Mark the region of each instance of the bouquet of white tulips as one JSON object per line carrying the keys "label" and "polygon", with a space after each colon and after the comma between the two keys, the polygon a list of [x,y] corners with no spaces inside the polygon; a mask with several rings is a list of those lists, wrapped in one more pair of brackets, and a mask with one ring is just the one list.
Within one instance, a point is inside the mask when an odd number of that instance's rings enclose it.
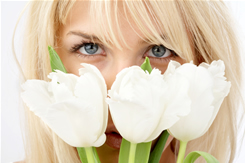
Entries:
{"label": "bouquet of white tulips", "polygon": [[[197,66],[192,63],[186,63],[182,65],[171,60],[166,71],[163,75],[160,70],[151,68],[148,57],[141,67],[137,66],[126,68],[119,72],[111,88],[107,94],[107,87],[104,79],[100,72],[95,66],[83,63],[83,68],[79,69],[79,77],[75,75],[67,73],[60,59],[52,47],[49,47],[51,65],[53,72],[49,73],[50,82],[39,80],[27,80],[23,87],[22,98],[29,108],[32,111],[39,117],[62,139],[68,144],[77,148],[80,158],[83,163],[100,163],[96,148],[104,144],[106,139],[105,132],[107,125],[109,107],[114,124],[123,138],[120,149],[119,158],[119,163],[158,163],[159,161],[167,139],[170,134],[180,141],[180,145],[177,163],[187,163],[194,162],[200,155],[209,163],[214,163],[219,162],[213,156],[207,153],[199,151],[190,152],[185,159],[185,151],[188,142],[201,136],[208,130],[215,118],[224,99],[229,93],[231,85],[224,76],[225,67],[223,61],[214,61],[210,64],[203,63]],[[159,136],[160,137],[153,151],[150,152],[151,146],[151,142]]]}

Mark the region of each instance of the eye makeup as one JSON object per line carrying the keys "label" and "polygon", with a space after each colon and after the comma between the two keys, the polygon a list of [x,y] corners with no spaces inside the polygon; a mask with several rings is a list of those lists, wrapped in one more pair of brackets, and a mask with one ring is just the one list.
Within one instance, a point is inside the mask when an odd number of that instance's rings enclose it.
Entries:
{"label": "eye makeup", "polygon": [[[78,56],[79,57],[81,57],[89,59],[91,57],[95,58],[93,57],[105,56],[107,55],[104,49],[104,46],[100,43],[94,41],[88,40],[83,40],[79,43],[75,43],[69,50],[69,52]],[[160,64],[161,63],[167,63],[171,60],[173,60],[179,57],[174,51],[167,48],[162,45],[155,45],[155,44],[147,47],[147,48],[143,54],[143,58],[148,57],[152,62],[156,62]],[[100,53],[88,54],[81,53],[81,50],[79,49],[83,48],[83,52],[86,45],[87,46],[89,44],[95,44],[99,47],[101,52]],[[152,49],[155,47],[159,47],[157,46],[162,47],[158,49],[164,48],[166,49],[166,53],[171,53],[165,57],[164,58],[165,53],[164,52],[163,57],[158,57],[151,54],[149,53],[152,53]]]}
{"label": "eye makeup", "polygon": [[[160,63],[162,62],[167,63],[171,60],[174,60],[179,57],[174,51],[167,48],[162,45],[151,45],[144,54],[143,58],[148,57],[152,62],[156,62]],[[158,57],[156,55],[155,58],[153,54],[149,54],[154,52],[152,50],[156,47],[158,46],[161,47],[161,51],[163,47],[166,50],[163,55]],[[165,56],[164,58],[165,53],[169,53],[171,54],[167,54],[166,58]]]}
{"label": "eye makeup", "polygon": [[[101,44],[90,41],[86,41],[82,40],[84,41],[79,42],[81,43],[75,44],[69,49],[70,54],[71,53],[79,55],[77,56],[88,57],[93,57],[101,55],[104,56],[106,55],[104,50],[103,49],[103,45]],[[99,50],[95,51],[94,55],[93,53],[90,53],[86,52],[86,50],[85,49],[88,48],[84,46],[88,46],[88,44],[91,48],[94,47],[90,45],[97,45],[95,46],[99,48],[97,49]],[[81,49],[82,47],[84,52],[84,49],[86,53],[88,54],[86,54],[81,52],[80,48]],[[98,52],[97,51],[101,51],[100,53],[97,53]]]}

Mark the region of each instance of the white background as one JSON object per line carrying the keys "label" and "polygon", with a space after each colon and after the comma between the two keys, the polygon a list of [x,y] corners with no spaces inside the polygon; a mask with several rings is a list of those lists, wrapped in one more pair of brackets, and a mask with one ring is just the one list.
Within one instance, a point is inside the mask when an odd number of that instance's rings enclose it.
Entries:
{"label": "white background", "polygon": [[[28,1],[2,1],[1,4],[1,163],[8,163],[12,161],[16,161],[24,159],[24,151],[21,134],[20,127],[20,120],[22,116],[19,115],[19,110],[21,109],[21,105],[19,101],[19,74],[17,66],[15,65],[11,49],[11,43],[14,27],[21,12],[27,2]],[[231,7],[232,11],[238,22],[238,23],[233,26],[239,26],[240,28],[242,38],[245,40],[245,4],[245,0],[243,1],[228,1],[227,4]],[[17,30],[16,41],[16,50],[18,57],[21,52],[20,50],[21,44],[20,44],[23,31],[22,27],[24,19],[22,17],[20,25]],[[241,154],[236,156],[235,163],[245,163],[245,141],[242,146]],[[237,143],[241,144],[241,133]],[[245,48],[245,41],[244,40],[243,44]],[[242,128],[244,131],[245,127]]]}

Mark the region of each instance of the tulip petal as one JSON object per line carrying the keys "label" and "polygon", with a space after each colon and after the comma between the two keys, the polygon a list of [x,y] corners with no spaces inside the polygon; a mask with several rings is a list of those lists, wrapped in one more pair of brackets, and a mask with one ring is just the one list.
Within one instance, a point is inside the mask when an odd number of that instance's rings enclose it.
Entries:
{"label": "tulip petal", "polygon": [[[100,102],[97,105],[101,106],[101,101],[103,104],[103,97],[106,97],[107,91],[106,85],[103,77],[100,73],[98,69],[94,66],[86,64],[82,64],[85,68],[78,69],[81,76],[78,80],[78,84],[76,85],[75,94],[78,97],[87,101],[91,101],[91,100]],[[86,92],[91,92],[87,94],[85,94],[83,93]],[[88,87],[88,85],[91,85],[91,87]],[[84,91],[79,91],[82,90]],[[99,91],[99,95],[98,93]],[[95,95],[97,96],[94,96]]]}
{"label": "tulip petal", "polygon": [[69,90],[73,92],[74,90],[74,88],[78,78],[79,77],[73,74],[68,74],[58,70],[54,70],[56,71],[51,73],[48,76],[48,78],[53,79],[55,78],[60,84],[63,83]]}
{"label": "tulip petal", "polygon": [[47,107],[53,103],[55,99],[49,97],[52,96],[52,93],[47,91],[48,87],[48,83],[44,81],[38,80],[32,79],[34,80],[29,80],[25,82],[22,86],[23,90],[25,90],[25,92],[21,93],[21,96],[23,100],[30,109],[32,111],[36,111],[37,113],[37,114],[41,114],[41,112],[39,113],[39,110],[43,110],[42,109]]}
{"label": "tulip petal", "polygon": [[169,61],[171,62],[169,62],[167,70],[165,71],[163,75],[166,76],[173,74],[177,68],[181,66],[182,65],[178,62],[171,60]]}
{"label": "tulip petal", "polygon": [[89,64],[83,63],[81,64],[84,68],[79,69],[79,73],[82,77],[83,76],[87,73],[89,72],[90,73],[94,75],[94,76],[97,80],[96,79],[98,86],[99,84],[99,88],[101,89],[103,95],[106,95],[107,93],[107,88],[106,83],[102,75],[98,69],[96,69],[98,68],[94,66]]}
{"label": "tulip petal", "polygon": [[213,75],[217,77],[221,77],[222,79],[226,77],[224,77],[225,73],[225,66],[223,61],[219,60],[217,61],[213,61],[209,67],[208,69]]}
{"label": "tulip petal", "polygon": [[194,65],[190,64],[185,64],[175,70],[175,74],[181,75],[185,77],[189,80],[190,86],[189,94],[192,102],[191,107],[191,111],[187,116],[183,117],[175,124],[169,129],[170,132],[173,136],[182,141],[185,142],[195,139],[203,135],[209,128],[213,122],[218,112],[220,106],[224,98],[228,94],[230,87],[230,82],[225,82],[224,71],[225,69],[223,61],[214,61],[209,65],[205,63],[200,64],[198,67]]}
{"label": "tulip petal", "polygon": [[94,116],[96,113],[96,109],[91,104],[84,101],[70,100],[60,103],[56,103],[52,105],[47,109],[43,109],[46,114],[42,114],[41,119],[60,137],[66,142],[72,146],[79,147],[88,147],[92,146],[96,142],[98,146],[102,145],[105,140],[102,134],[102,138],[98,137],[97,135],[101,134],[100,125],[101,122]]}
{"label": "tulip petal", "polygon": [[188,95],[189,85],[188,81],[184,78],[180,76],[173,76],[171,79],[166,81],[166,85],[170,86],[163,92],[165,92],[164,99],[162,99],[160,104],[163,108],[161,109],[165,111],[161,114],[161,117],[158,125],[155,129],[151,137],[150,136],[148,140],[152,140],[156,138],[162,131],[167,129],[174,125],[180,118],[180,117],[188,115],[190,111],[191,101]]}
{"label": "tulip petal", "polygon": [[106,140],[106,136],[104,132],[103,132],[99,138],[94,142],[93,143],[94,148],[95,147],[99,147],[104,144]]}
{"label": "tulip petal", "polygon": [[[142,78],[144,78],[145,74],[145,73],[140,67],[136,66],[131,66],[133,67],[123,69],[123,70],[118,73],[116,77],[116,81],[113,84],[111,88],[109,96],[111,97],[110,94],[113,95],[115,91],[116,92],[119,94],[119,92],[122,92],[120,96],[121,96],[122,99],[123,97],[127,98],[127,94],[124,94],[124,89],[119,89],[121,88],[125,88],[123,87],[128,86],[128,84],[131,80],[130,81],[130,76],[134,76],[130,74],[134,74]],[[127,76],[125,75],[128,74]],[[120,82],[117,82],[118,81]]]}
{"label": "tulip petal", "polygon": [[[94,107],[98,108],[96,116],[98,114],[97,118],[102,122],[101,125],[103,127],[103,131],[107,130],[106,129],[108,116],[108,106],[106,102],[105,103],[105,99],[107,96],[107,89],[105,81],[103,77],[100,72],[95,66],[83,63],[84,64],[81,64],[84,68],[79,69],[80,77],[77,82],[77,84],[74,92],[76,96],[82,100],[86,101],[90,101],[94,106]],[[90,87],[87,86],[90,85]],[[83,92],[88,92],[86,93]]]}
{"label": "tulip petal", "polygon": [[[187,84],[178,86],[178,80],[169,80],[165,82],[161,73],[158,69],[153,69],[151,74],[146,73],[137,66],[133,66],[120,71],[108,94],[111,98],[106,100],[109,105],[112,118],[116,127],[122,136],[127,140],[133,143],[149,142],[159,136],[162,131],[172,126],[179,118],[181,116],[187,115],[190,110],[190,102],[188,94],[188,80],[182,76]],[[181,93],[173,93],[177,91],[184,91]],[[170,103],[175,99],[175,104]],[[144,132],[146,128],[148,132]]]}
{"label": "tulip petal", "polygon": [[73,93],[64,83],[59,83],[56,77],[54,77],[49,85],[48,90],[49,91],[53,93],[53,98],[54,98],[56,102],[60,102],[65,101],[68,99],[70,99],[74,98]]}
{"label": "tulip petal", "polygon": [[[152,125],[155,125],[152,123],[156,123],[155,119],[157,115],[153,112],[141,105],[130,102],[112,101],[112,100],[108,98],[107,101],[110,106],[109,108],[112,116],[113,121],[116,127],[122,136],[123,137],[127,140],[133,143],[137,143],[142,142],[148,137],[151,132],[145,132],[145,129],[152,130]],[[129,127],[124,127],[126,126],[131,126]],[[159,119],[160,117],[158,113]]]}
{"label": "tulip petal", "polygon": [[[203,89],[201,84],[199,87],[202,91],[198,92],[194,92],[199,90],[191,90],[191,99],[195,99],[192,101],[191,108],[192,108],[190,113],[186,116],[181,118],[177,123],[170,128],[170,132],[174,135],[181,135],[181,138],[177,138],[182,141],[186,142],[190,140],[194,139],[202,135],[204,129],[210,120],[211,117],[213,112],[213,107],[211,107],[212,102],[214,98],[213,99],[213,94],[211,89],[206,89],[204,92]],[[194,89],[198,86],[193,85],[192,85]],[[195,97],[195,94],[197,94],[197,97]],[[194,83],[198,83],[197,81]]]}
{"label": "tulip petal", "polygon": [[[102,145],[105,141],[106,137],[104,132],[106,128],[108,115],[108,108],[105,99],[107,97],[105,81],[101,77],[102,75],[97,72],[91,71],[91,66],[88,66],[83,69],[84,74],[79,77],[71,74],[66,74],[60,71],[56,71],[55,73],[52,73],[48,76],[53,80],[51,82],[47,82],[38,80],[29,80],[22,86],[25,91],[22,95],[24,102],[26,102],[32,112],[38,116],[61,138],[67,143],[75,147],[89,147],[93,146],[97,147]],[[86,95],[89,95],[88,99]]]}

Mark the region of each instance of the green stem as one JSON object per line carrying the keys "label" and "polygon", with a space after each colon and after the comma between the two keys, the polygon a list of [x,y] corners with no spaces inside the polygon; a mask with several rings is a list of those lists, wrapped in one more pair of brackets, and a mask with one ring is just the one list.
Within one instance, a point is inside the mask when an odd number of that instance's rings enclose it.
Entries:
{"label": "green stem", "polygon": [[167,130],[165,130],[161,135],[154,148],[150,155],[149,162],[150,163],[159,163],[159,162],[161,158],[162,153],[164,149],[166,143],[169,136],[169,134]]}
{"label": "green stem", "polygon": [[93,151],[92,147],[86,147],[85,149],[87,157],[87,159],[88,163],[95,163],[95,161],[93,155]]}
{"label": "green stem", "polygon": [[134,163],[135,161],[135,157],[137,144],[133,143],[130,143],[129,157],[129,162],[127,163]]}
{"label": "green stem", "polygon": [[180,141],[180,145],[179,152],[177,160],[177,163],[183,163],[184,157],[185,157],[185,153],[187,145],[188,142],[184,142]]}

